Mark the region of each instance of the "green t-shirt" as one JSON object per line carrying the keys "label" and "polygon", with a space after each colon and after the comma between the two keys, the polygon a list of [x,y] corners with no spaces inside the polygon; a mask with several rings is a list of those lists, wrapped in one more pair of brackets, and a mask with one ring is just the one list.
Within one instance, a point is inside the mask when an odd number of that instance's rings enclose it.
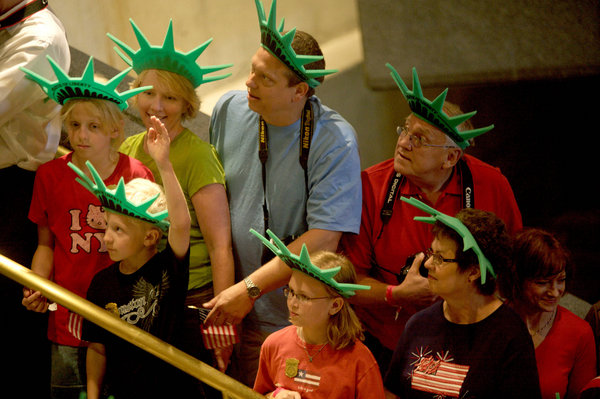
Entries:
{"label": "green t-shirt", "polygon": [[[198,190],[207,185],[216,183],[225,185],[225,178],[224,171],[214,147],[201,139],[186,128],[182,133],[175,137],[170,146],[170,159],[186,199],[191,219],[190,244],[190,258],[189,289],[199,288],[213,281],[210,265],[210,259],[204,239],[201,233],[191,198]],[[146,132],[142,132],[126,139],[120,148],[120,152],[135,158],[139,160],[151,170],[157,183],[162,185],[162,180],[155,163],[151,156],[145,152],[143,143]]]}

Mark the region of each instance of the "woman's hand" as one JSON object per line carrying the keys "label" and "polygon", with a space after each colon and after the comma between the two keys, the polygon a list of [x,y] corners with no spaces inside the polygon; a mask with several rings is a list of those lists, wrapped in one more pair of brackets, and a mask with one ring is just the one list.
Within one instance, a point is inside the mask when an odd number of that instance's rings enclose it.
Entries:
{"label": "woman's hand", "polygon": [[169,162],[170,138],[167,130],[163,123],[155,116],[151,116],[151,127],[149,128],[145,138],[147,151],[156,163],[159,169]]}

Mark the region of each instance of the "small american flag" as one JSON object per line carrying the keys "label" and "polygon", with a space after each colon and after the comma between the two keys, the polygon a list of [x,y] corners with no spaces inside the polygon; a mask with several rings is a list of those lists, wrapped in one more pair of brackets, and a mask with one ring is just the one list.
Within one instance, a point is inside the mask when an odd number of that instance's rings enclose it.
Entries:
{"label": "small american flag", "polygon": [[230,346],[238,342],[238,337],[236,329],[234,325],[226,325],[218,326],[212,325],[204,326],[204,324],[201,328],[203,341],[206,348],[211,349]]}

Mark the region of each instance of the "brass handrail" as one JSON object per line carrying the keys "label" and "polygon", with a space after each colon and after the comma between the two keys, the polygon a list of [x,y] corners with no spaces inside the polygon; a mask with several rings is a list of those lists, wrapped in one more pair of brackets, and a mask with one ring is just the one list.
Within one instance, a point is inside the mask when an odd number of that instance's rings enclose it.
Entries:
{"label": "brass handrail", "polygon": [[215,388],[234,398],[247,399],[264,399],[263,395],[259,394],[243,384],[214,368],[189,355],[173,346],[157,338],[151,334],[127,323],[105,310],[51,281],[42,277],[25,267],[0,254],[0,273],[26,287],[40,291],[45,297],[65,307],[118,336]]}

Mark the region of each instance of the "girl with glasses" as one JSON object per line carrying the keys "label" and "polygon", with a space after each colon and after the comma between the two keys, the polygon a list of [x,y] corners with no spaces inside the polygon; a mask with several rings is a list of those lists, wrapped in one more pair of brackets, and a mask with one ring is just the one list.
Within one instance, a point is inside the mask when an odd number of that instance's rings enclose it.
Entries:
{"label": "girl with glasses", "polygon": [[[347,301],[347,297],[354,295],[354,290],[371,288],[354,284],[356,276],[353,266],[344,256],[323,250],[309,257],[305,246],[299,257],[290,253],[282,242],[278,247],[271,245],[271,249],[292,268],[292,274],[285,292],[291,325],[270,335],[265,341],[261,349],[259,368],[254,387],[256,391],[275,399],[297,398],[383,398],[384,394],[380,371],[374,357],[362,342],[363,330],[360,321]],[[279,241],[274,239],[276,246]]]}

